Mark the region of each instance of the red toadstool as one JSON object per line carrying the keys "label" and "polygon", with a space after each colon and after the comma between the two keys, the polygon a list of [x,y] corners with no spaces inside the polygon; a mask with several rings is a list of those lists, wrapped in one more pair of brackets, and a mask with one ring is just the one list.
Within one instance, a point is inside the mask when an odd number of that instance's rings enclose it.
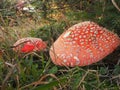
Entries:
{"label": "red toadstool", "polygon": [[117,35],[112,32],[111,32],[95,23],[90,21],[84,21],[86,22],[79,23],[73,26],[63,33],[53,44],[50,49],[50,56],[54,64],[62,66],[72,66],[70,67],[77,66],[84,66],[89,65],[91,64],[99,61],[105,57],[112,52],[118,47],[120,43],[120,39]]}
{"label": "red toadstool", "polygon": [[36,51],[40,51],[45,49],[46,47],[46,43],[39,38],[27,37],[28,38],[23,38],[18,40],[13,46],[14,47],[13,50],[15,51],[19,51],[23,53],[26,53]]}

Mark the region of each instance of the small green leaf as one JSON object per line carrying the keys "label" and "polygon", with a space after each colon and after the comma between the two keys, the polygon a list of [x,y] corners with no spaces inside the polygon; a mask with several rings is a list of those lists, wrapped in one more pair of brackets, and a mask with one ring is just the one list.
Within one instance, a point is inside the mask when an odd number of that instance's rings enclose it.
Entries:
{"label": "small green leaf", "polygon": [[107,73],[107,69],[105,67],[101,67],[100,70],[101,75],[102,74],[106,74]]}
{"label": "small green leaf", "polygon": [[115,75],[116,75],[120,74],[120,66],[118,65],[116,65],[114,70],[113,73]]}
{"label": "small green leaf", "polygon": [[54,67],[51,68],[48,73],[52,73],[53,74],[57,73],[58,69],[55,65]]}

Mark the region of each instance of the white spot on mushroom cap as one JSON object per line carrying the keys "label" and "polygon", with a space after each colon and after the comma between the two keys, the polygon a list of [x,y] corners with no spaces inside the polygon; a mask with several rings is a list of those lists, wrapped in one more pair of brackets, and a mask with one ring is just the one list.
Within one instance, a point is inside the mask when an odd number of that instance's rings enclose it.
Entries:
{"label": "white spot on mushroom cap", "polygon": [[65,59],[62,61],[65,63],[68,61]]}
{"label": "white spot on mushroom cap", "polygon": [[74,66],[73,62],[70,62],[70,65],[71,67]]}
{"label": "white spot on mushroom cap", "polygon": [[72,58],[76,60],[76,65],[79,65],[80,63],[80,59],[76,56],[75,56]]}
{"label": "white spot on mushroom cap", "polygon": [[65,33],[63,37],[65,38],[69,36],[71,32],[72,31],[69,31]]}
{"label": "white spot on mushroom cap", "polygon": [[76,56],[72,57],[77,61],[80,61],[78,57]]}

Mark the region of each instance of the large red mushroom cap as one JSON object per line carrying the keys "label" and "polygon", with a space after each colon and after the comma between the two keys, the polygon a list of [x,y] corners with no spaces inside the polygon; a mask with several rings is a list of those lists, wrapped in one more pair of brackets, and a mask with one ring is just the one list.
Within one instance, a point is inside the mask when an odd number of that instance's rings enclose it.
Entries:
{"label": "large red mushroom cap", "polygon": [[23,38],[18,40],[13,46],[14,47],[13,50],[15,51],[19,51],[23,53],[26,53],[36,51],[40,51],[45,49],[46,48],[46,44],[43,40],[42,42],[42,39],[38,38],[28,37],[27,38]]}
{"label": "large red mushroom cap", "polygon": [[120,43],[120,39],[117,35],[112,32],[111,32],[104,28],[99,26],[99,25],[93,22],[87,21],[76,24],[63,33],[53,44],[50,49],[50,56],[54,64],[62,66],[72,66],[70,67],[77,66],[84,66],[89,65],[91,64],[99,61],[115,50],[119,45]]}

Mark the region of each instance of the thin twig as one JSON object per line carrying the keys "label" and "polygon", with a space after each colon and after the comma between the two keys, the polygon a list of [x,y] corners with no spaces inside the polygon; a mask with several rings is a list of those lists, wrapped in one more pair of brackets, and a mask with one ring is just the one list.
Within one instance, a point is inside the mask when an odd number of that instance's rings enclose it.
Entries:
{"label": "thin twig", "polygon": [[53,74],[48,74],[43,76],[39,79],[39,80],[31,83],[20,88],[20,90],[23,89],[28,88],[26,87],[32,86],[36,87],[37,85],[44,84],[48,84],[50,82],[42,81],[49,76],[52,76],[50,77],[54,78],[59,81],[59,79]]}
{"label": "thin twig", "polygon": [[113,4],[120,13],[120,9],[114,0],[111,0]]}
{"label": "thin twig", "polygon": [[87,71],[80,81],[77,87],[79,87],[86,77],[88,75],[89,71]]}
{"label": "thin twig", "polygon": [[13,67],[15,66],[10,63],[6,62],[5,63],[5,64],[11,67]]}
{"label": "thin twig", "polygon": [[80,81],[77,87],[78,87],[82,84],[89,73],[94,72],[95,72],[97,76],[98,82],[100,82],[98,76],[98,72],[95,70],[90,70],[86,71],[86,72]]}
{"label": "thin twig", "polygon": [[112,77],[111,80],[113,79],[120,78],[120,73],[119,75]]}
{"label": "thin twig", "polygon": [[22,44],[29,42],[30,42],[30,40],[26,40],[28,41],[25,41],[13,46],[11,46],[11,48],[15,48]]}
{"label": "thin twig", "polygon": [[19,77],[20,76],[16,75],[17,87],[18,89],[20,86],[20,81],[19,83],[20,79],[19,81]]}
{"label": "thin twig", "polygon": [[7,80],[9,79],[13,72],[16,66],[16,64],[14,65],[12,65],[12,67],[8,74],[6,76],[2,83],[1,90],[5,90]]}

